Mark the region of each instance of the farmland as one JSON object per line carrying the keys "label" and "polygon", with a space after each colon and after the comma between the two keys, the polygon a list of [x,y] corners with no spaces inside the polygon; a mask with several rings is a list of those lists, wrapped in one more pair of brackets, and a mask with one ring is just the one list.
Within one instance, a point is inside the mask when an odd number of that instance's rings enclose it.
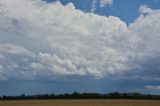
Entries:
{"label": "farmland", "polygon": [[92,100],[20,100],[4,101],[0,101],[0,106],[160,106],[160,101],[156,100],[158,101],[150,100],[107,100],[109,99],[105,100],[99,100],[96,99]]}

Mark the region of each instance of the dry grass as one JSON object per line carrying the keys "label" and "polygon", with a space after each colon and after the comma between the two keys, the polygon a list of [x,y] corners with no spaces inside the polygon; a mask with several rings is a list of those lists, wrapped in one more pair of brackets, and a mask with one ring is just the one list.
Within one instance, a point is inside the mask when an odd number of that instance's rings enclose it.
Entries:
{"label": "dry grass", "polygon": [[17,101],[0,101],[0,106],[160,106],[160,101],[146,100],[25,100],[19,101],[15,100]]}

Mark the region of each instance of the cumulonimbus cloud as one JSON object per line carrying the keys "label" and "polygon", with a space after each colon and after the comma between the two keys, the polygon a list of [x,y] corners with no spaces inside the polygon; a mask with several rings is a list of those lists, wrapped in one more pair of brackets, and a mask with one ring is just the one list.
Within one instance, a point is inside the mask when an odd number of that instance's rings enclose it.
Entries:
{"label": "cumulonimbus cloud", "polygon": [[[0,77],[6,77],[6,79],[12,77],[17,78],[21,76],[25,76],[25,78],[29,78],[34,79],[34,76],[57,75],[70,75],[91,76],[95,78],[101,78],[106,77],[112,75],[122,75],[126,73],[131,72],[134,70],[142,70],[145,68],[142,64],[152,58],[157,60],[157,55],[160,51],[158,46],[160,38],[159,34],[160,32],[160,27],[159,23],[160,15],[160,10],[152,10],[146,17],[142,12],[138,19],[133,23],[128,26],[122,21],[117,17],[112,16],[106,17],[91,13],[84,13],[83,11],[75,9],[74,5],[70,3],[66,5],[63,5],[59,2],[55,2],[49,3],[39,0],[17,0],[8,1],[6,0],[0,0],[0,53],[1,57],[6,57],[0,63],[3,68],[0,73]],[[11,68],[7,65],[13,64]],[[30,55],[21,55],[26,53]],[[18,64],[16,68],[14,64]],[[22,69],[22,71],[15,71]],[[7,52],[3,52],[4,49]],[[46,74],[51,73],[53,74]]]}

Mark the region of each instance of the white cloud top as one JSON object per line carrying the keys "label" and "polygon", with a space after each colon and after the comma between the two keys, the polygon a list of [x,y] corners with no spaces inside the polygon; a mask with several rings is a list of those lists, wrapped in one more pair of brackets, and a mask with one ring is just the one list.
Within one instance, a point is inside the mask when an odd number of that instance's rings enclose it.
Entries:
{"label": "white cloud top", "polygon": [[[128,26],[122,21],[117,17],[112,16],[106,17],[91,13],[85,13],[80,10],[76,10],[72,3],[64,6],[59,2],[47,3],[43,1],[39,0],[0,0],[0,58],[4,58],[0,62],[0,79],[7,79],[11,78],[24,79],[33,79],[45,76],[57,76],[73,75],[86,76],[91,76],[95,78],[101,78],[106,77],[112,75],[122,75],[131,71],[135,70],[139,70],[144,68],[141,64],[152,58],[157,58],[157,54],[159,54],[160,50],[158,46],[160,43],[160,35],[159,37],[160,29],[160,20],[160,14],[159,10],[153,10],[147,16],[141,15],[135,22]],[[102,6],[111,0],[107,1],[103,0],[101,2]],[[146,9],[141,7],[142,14],[145,10]]]}

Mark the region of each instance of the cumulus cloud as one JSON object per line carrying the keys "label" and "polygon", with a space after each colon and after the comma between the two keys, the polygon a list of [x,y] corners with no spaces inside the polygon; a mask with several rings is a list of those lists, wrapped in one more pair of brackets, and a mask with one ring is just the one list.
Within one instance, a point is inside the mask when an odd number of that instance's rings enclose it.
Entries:
{"label": "cumulus cloud", "polygon": [[152,13],[154,11],[151,9],[146,5],[142,5],[139,9],[140,13]]}
{"label": "cumulus cloud", "polygon": [[[83,75],[81,76],[86,75],[97,76],[97,78],[101,76],[101,73],[94,67],[85,67],[87,68],[82,67],[78,67],[79,64],[77,65],[73,63],[74,62],[68,59],[60,59],[58,56],[49,54],[47,53],[40,53],[37,58],[38,58],[38,59],[40,63],[33,63],[32,62],[31,67],[36,70],[38,69],[39,70],[44,69],[49,70],[56,74],[65,75]],[[78,62],[77,59],[76,61]]]}
{"label": "cumulus cloud", "polygon": [[[135,22],[128,26],[121,20],[117,17],[112,16],[106,17],[91,13],[85,13],[80,10],[75,9],[74,5],[71,3],[64,5],[57,1],[55,2],[49,3],[39,0],[17,0],[8,1],[6,0],[0,0],[0,58],[4,58],[0,63],[3,68],[2,72],[9,78],[15,78],[19,79],[24,78],[34,79],[35,77],[49,75],[61,75],[63,76],[68,75],[90,76],[96,78],[100,78],[107,77],[115,75],[122,75],[126,73],[132,73],[135,69],[137,73],[145,68],[144,64],[150,60],[157,59],[157,55],[159,54],[160,50],[158,46],[160,38],[159,33],[160,26],[159,24],[160,14],[159,10],[154,10],[147,15],[139,17]],[[104,5],[110,1],[102,1],[100,2]],[[12,68],[10,68],[9,64],[12,64]],[[0,73],[0,74],[2,78],[2,74]]]}

